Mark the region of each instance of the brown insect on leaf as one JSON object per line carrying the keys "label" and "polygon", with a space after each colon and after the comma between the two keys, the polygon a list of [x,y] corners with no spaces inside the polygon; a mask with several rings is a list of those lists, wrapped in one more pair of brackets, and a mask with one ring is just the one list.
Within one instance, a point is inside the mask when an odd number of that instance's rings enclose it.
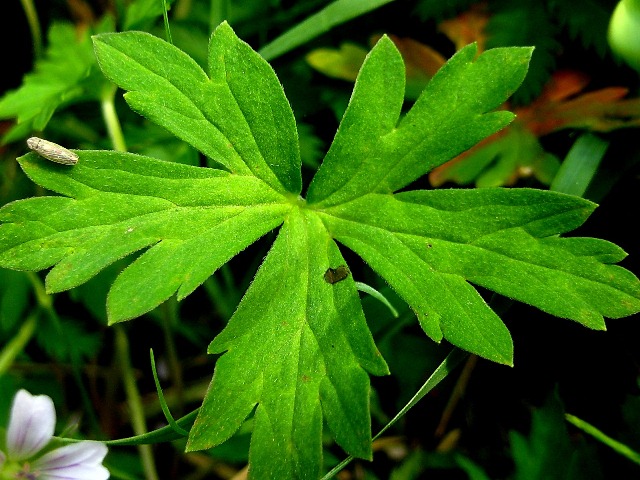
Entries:
{"label": "brown insect on leaf", "polygon": [[328,268],[324,275],[324,280],[330,284],[334,284],[341,281],[345,279],[349,276],[350,272],[347,266],[341,265],[334,269],[332,268]]}

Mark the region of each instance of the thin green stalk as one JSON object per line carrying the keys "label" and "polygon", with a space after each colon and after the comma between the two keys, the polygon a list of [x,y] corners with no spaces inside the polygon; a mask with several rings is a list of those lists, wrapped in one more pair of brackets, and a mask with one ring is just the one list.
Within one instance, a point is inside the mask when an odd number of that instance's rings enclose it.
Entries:
{"label": "thin green stalk", "polygon": [[357,289],[362,292],[368,294],[379,301],[389,309],[394,318],[399,318],[399,313],[395,308],[384,295],[377,290],[367,284],[360,282],[355,282]]}
{"label": "thin green stalk", "polygon": [[42,35],[37,12],[34,5],[33,0],[21,0],[21,1],[28,23],[33,41],[34,55],[36,59],[41,57],[42,51]]}
{"label": "thin green stalk", "polygon": [[17,356],[29,342],[34,334],[37,323],[38,316],[37,313],[32,313],[22,324],[16,335],[0,350],[0,376],[4,375],[10,367]]}
{"label": "thin green stalk", "polygon": [[228,13],[228,0],[211,0],[210,7],[210,30],[212,31],[222,22],[227,19]]}
{"label": "thin green stalk", "polygon": [[394,1],[395,0],[336,0],[326,5],[323,9],[308,17],[260,49],[258,53],[265,59],[270,61],[312,40],[336,27]]}
{"label": "thin green stalk", "polygon": [[68,337],[64,335],[62,325],[59,317],[53,306],[53,297],[47,293],[41,280],[35,272],[26,272],[35,294],[37,304],[57,330],[62,341],[66,343],[66,350],[69,354],[72,375],[80,393],[80,397],[85,411],[88,417],[94,431],[100,431],[100,425],[92,404],[89,394],[84,385],[79,365],[80,361],[75,350],[70,343]]}
{"label": "thin green stalk", "polygon": [[[123,378],[127,399],[127,403],[130,411],[132,427],[135,435],[142,435],[147,433],[147,429],[141,397],[137,387],[132,367],[130,361],[130,352],[128,339],[122,326],[114,325],[115,337],[115,346],[116,354]],[[138,448],[146,478],[148,480],[158,480],[158,476],[154,461],[151,445],[138,445]]]}
{"label": "thin green stalk", "polygon": [[103,89],[101,97],[101,106],[103,118],[114,150],[124,152],[128,151],[126,145],[120,122],[115,109],[115,94],[118,88],[112,84]]}
{"label": "thin green stalk", "polygon": [[[381,435],[401,418],[441,381],[449,375],[451,371],[457,367],[470,354],[454,347],[452,350],[407,404],[399,411],[397,415],[382,428],[373,438],[374,441],[381,436]],[[340,471],[353,460],[353,456],[349,456],[324,476],[321,480],[327,480],[334,477]]]}
{"label": "thin green stalk", "polygon": [[162,312],[163,312],[161,322],[164,339],[167,350],[166,352],[167,356],[169,369],[176,393],[177,404],[176,409],[177,414],[182,415],[184,407],[183,395],[184,391],[184,385],[181,366],[175,343],[175,337],[172,326],[176,325],[178,321],[178,303],[175,297],[172,297],[163,304]]}
{"label": "thin green stalk", "polygon": [[29,279],[33,289],[36,299],[36,301],[40,308],[46,311],[53,311],[53,303],[52,296],[47,294],[40,278],[33,272],[26,272],[26,274]]}
{"label": "thin green stalk", "polygon": [[150,357],[153,376],[156,387],[158,395],[158,400],[164,415],[167,421],[176,433],[180,434],[186,437],[189,435],[189,431],[184,429],[178,425],[170,411],[165,399],[164,395],[158,376],[156,366],[155,358],[153,353],[153,349],[150,349]]}
{"label": "thin green stalk", "polygon": [[172,44],[173,46],[173,42],[170,29],[169,24],[167,9],[166,0],[162,0],[163,8],[163,17],[164,21],[165,31],[167,38],[168,43]]}

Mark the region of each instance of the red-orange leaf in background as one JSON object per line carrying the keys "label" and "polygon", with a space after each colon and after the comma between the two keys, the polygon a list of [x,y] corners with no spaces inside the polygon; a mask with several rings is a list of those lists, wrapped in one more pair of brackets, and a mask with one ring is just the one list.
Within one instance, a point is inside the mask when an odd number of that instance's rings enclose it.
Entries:
{"label": "red-orange leaf in background", "polygon": [[622,99],[628,94],[628,89],[621,87],[610,87],[572,97],[587,86],[589,80],[587,76],[581,73],[572,71],[560,71],[555,74],[538,99],[525,107],[514,109],[518,116],[518,121],[524,123],[537,137],[566,128],[587,128],[594,131],[604,132],[620,128],[640,126],[640,99]]}
{"label": "red-orange leaf in background", "polygon": [[[388,35],[401,53],[405,63],[406,73],[406,84],[405,95],[407,99],[415,100],[423,90],[425,86],[446,60],[440,53],[428,46],[409,38],[403,38],[392,35]],[[315,49],[306,55],[306,60],[309,65],[318,71],[330,77],[350,81],[354,81],[368,51],[363,47],[350,43],[342,43],[338,49],[322,48]],[[371,37],[370,42],[372,46],[380,39],[381,35]]]}
{"label": "red-orange leaf in background", "polygon": [[470,43],[476,42],[478,45],[478,54],[484,51],[486,42],[485,28],[488,22],[489,18],[485,4],[476,4],[466,11],[451,19],[441,22],[438,26],[438,30],[442,31],[454,44],[457,51]]}
{"label": "red-orange leaf in background", "polygon": [[610,87],[579,95],[589,83],[588,77],[580,72],[561,71],[555,73],[539,97],[528,106],[510,109],[517,114],[516,120],[508,127],[431,172],[429,178],[432,185],[438,186],[448,181],[463,184],[474,183],[478,186],[513,185],[519,178],[533,175],[542,183],[549,185],[560,163],[556,158],[543,150],[537,138],[567,128],[579,128],[603,132],[616,129],[640,126],[640,98],[624,99],[629,90],[622,87]]}
{"label": "red-orange leaf in background", "polygon": [[[564,129],[573,128],[604,132],[616,129],[640,126],[640,98],[624,99],[629,90],[622,87],[610,87],[582,94],[590,80],[585,74],[574,71],[559,71],[554,74],[538,98],[525,107],[503,106],[517,114],[516,120],[508,127],[431,172],[428,177],[433,186],[439,186],[447,182],[485,186],[513,185],[519,178],[534,176],[543,184],[550,184],[560,164],[559,159],[544,150],[538,139],[543,136]],[[405,96],[409,100],[416,99],[426,84],[445,61],[442,55],[430,47],[412,39],[390,36],[404,58],[407,79]],[[339,49],[317,49],[308,55],[307,60],[314,68],[329,76],[354,81],[366,53],[366,48],[343,44]],[[479,44],[479,52],[483,49],[486,38],[484,30],[489,18],[485,6],[481,5],[440,24],[439,28],[459,49],[473,41]],[[371,39],[373,44],[378,40],[378,36]]]}

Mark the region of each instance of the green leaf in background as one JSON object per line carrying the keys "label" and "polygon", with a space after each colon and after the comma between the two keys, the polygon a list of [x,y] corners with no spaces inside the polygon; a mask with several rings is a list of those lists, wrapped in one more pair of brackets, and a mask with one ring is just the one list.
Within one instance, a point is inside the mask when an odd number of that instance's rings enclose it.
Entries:
{"label": "green leaf in background", "polygon": [[577,139],[564,160],[558,172],[550,186],[551,190],[563,192],[578,196],[583,196],[595,174],[605,154],[609,144],[604,140],[590,133],[586,133]]}
{"label": "green leaf in background", "polygon": [[24,317],[24,313],[27,308],[29,295],[31,288],[29,280],[26,274],[22,272],[18,272],[4,269],[0,269],[0,339],[15,328]]}
{"label": "green leaf in background", "polygon": [[365,48],[353,43],[342,43],[338,49],[320,48],[314,50],[308,53],[305,57],[306,61],[315,69],[332,78],[337,78],[349,81],[355,81],[368,52]]}
{"label": "green leaf in background", "polygon": [[537,0],[523,0],[516,2],[508,0],[497,0],[491,5],[494,12],[487,26],[487,48],[492,48],[506,46],[535,46],[535,51],[532,57],[528,76],[514,96],[514,100],[519,103],[528,103],[539,94],[550,76],[555,66],[556,54],[561,49],[561,45],[555,37],[559,30],[549,17],[545,3]]}
{"label": "green leaf in background", "polygon": [[604,329],[603,317],[618,318],[640,311],[640,283],[630,272],[612,265],[626,255],[615,245],[596,239],[558,237],[582,224],[596,205],[578,198],[551,192],[515,189],[396,191],[506,125],[514,116],[507,111],[488,112],[503,103],[525,77],[531,48],[500,48],[477,55],[473,45],[461,50],[435,75],[413,107],[400,121],[404,95],[404,68],[400,54],[389,38],[383,37],[369,53],[356,82],[352,98],[333,143],[308,192],[308,202],[302,198],[299,146],[293,114],[272,68],[225,24],[220,25],[210,39],[208,74],[183,52],[158,38],[138,31],[94,36],[95,49],[103,72],[122,89],[130,106],[229,170],[193,167],[132,154],[79,150],[80,162],[70,169],[29,154],[20,159],[21,167],[34,182],[63,196],[33,198],[7,204],[0,212],[0,266],[26,270],[52,269],[45,280],[49,293],[76,287],[123,257],[145,249],[115,280],[107,300],[110,323],[139,316],[175,294],[182,300],[228,260],[270,230],[282,225],[272,248],[226,328],[210,345],[209,353],[220,354],[209,390],[189,437],[188,450],[213,447],[230,438],[253,411],[254,428],[250,448],[250,473],[253,478],[318,478],[322,463],[322,434],[324,421],[339,445],[355,457],[372,458],[368,373],[380,375],[388,372],[366,326],[354,279],[335,239],[361,256],[413,309],[426,333],[437,342],[445,338],[462,348],[503,364],[513,363],[513,347],[508,330],[471,284],[479,285],[595,329]]}
{"label": "green leaf in background", "polygon": [[62,362],[68,362],[82,360],[87,360],[93,357],[103,341],[99,332],[91,331],[88,327],[88,321],[87,323],[72,319],[62,318],[59,323],[50,321],[43,321],[39,322],[36,332],[36,340],[40,347],[50,356]]}
{"label": "green leaf in background", "polygon": [[554,395],[549,398],[542,407],[533,410],[531,428],[528,437],[516,431],[509,432],[512,454],[515,465],[515,473],[512,478],[516,480],[600,480],[604,478],[596,460],[595,452],[583,442],[573,442],[567,430],[563,414],[563,408],[558,398]]}
{"label": "green leaf in background", "polygon": [[584,47],[593,49],[600,57],[604,57],[607,53],[609,49],[607,42],[607,29],[613,6],[613,2],[608,2],[605,0],[586,0],[580,3],[580,8],[575,8],[575,3],[571,0],[550,0],[548,3],[551,11],[555,14],[566,28],[571,38],[578,38]]}
{"label": "green leaf in background", "polygon": [[[91,31],[86,30],[79,32],[70,24],[55,23],[49,30],[49,45],[44,58],[36,62],[35,71],[25,76],[22,86],[18,89],[8,93],[0,99],[0,119],[17,118],[17,123],[2,138],[2,142],[6,143],[24,138],[34,131],[42,131],[57,109],[74,102],[90,100],[98,100],[104,78],[98,71],[90,39]],[[113,19],[107,17],[95,28],[96,32],[113,31]]]}
{"label": "green leaf in background", "polygon": [[130,3],[126,9],[123,27],[123,30],[147,30],[157,19],[163,15],[164,5],[169,9],[174,2],[174,0],[145,0],[137,0]]}
{"label": "green leaf in background", "polygon": [[543,184],[550,184],[557,172],[561,163],[556,157],[544,150],[538,139],[526,128],[521,128],[515,121],[509,128],[502,130],[494,141],[487,142],[482,148],[470,149],[457,159],[445,165],[442,169],[433,171],[430,176],[431,184],[437,187],[450,181],[462,185],[474,184],[480,188],[504,186],[514,184],[520,176],[526,177],[533,176]]}
{"label": "green leaf in background", "polygon": [[259,52],[264,58],[270,61],[322,34],[337,26],[391,2],[395,0],[335,0],[317,13],[311,16],[263,47]]}

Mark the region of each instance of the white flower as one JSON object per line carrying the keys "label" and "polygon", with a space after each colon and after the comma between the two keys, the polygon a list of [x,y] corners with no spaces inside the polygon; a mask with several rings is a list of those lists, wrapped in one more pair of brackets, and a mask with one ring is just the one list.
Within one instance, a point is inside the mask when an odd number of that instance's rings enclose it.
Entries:
{"label": "white flower", "polygon": [[51,398],[45,395],[33,396],[25,390],[21,390],[14,396],[6,438],[6,452],[0,451],[0,479],[57,480],[105,480],[109,478],[109,471],[101,464],[107,453],[107,448],[102,442],[84,441],[57,448],[39,457],[37,455],[52,439],[56,420],[55,409]]}

